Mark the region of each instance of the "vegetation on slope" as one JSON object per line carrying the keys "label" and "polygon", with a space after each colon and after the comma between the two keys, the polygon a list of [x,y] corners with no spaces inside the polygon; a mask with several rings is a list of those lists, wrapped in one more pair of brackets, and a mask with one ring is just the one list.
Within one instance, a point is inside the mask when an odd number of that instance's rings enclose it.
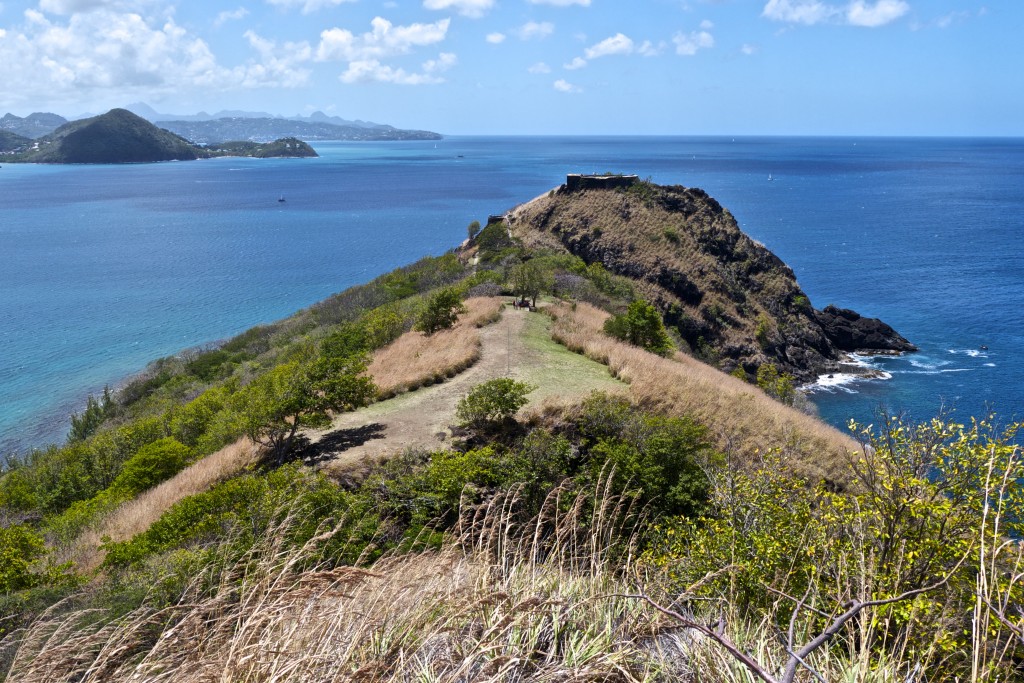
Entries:
{"label": "vegetation on slope", "polygon": [[[1005,680],[1019,675],[1024,653],[1024,553],[1018,509],[1024,502],[1024,469],[1015,431],[938,422],[916,427],[894,422],[847,437],[664,343],[689,348],[677,325],[664,326],[650,311],[658,293],[647,276],[627,278],[618,251],[608,251],[608,264],[566,252],[560,240],[492,222],[457,253],[421,261],[214,347],[160,360],[121,390],[87,405],[67,444],[33,452],[0,475],[0,671],[10,680],[362,680],[522,681],[539,679],[761,681]],[[629,385],[628,396],[594,393],[571,404],[518,411],[530,387],[500,377],[469,392],[451,419],[463,422],[454,443],[402,452],[360,476],[333,482],[317,465],[317,452],[303,449],[302,421],[322,425],[328,409],[347,410],[367,399],[371,378],[395,393],[433,382],[472,363],[479,351],[469,328],[446,329],[467,296],[548,296],[552,338],[605,364]],[[464,317],[485,325],[497,316],[492,299],[470,299]],[[758,325],[747,321],[728,332],[758,345]],[[775,271],[759,288],[791,291]],[[252,457],[244,434],[272,442]],[[650,197],[608,192],[627,208]],[[512,225],[543,205],[535,202],[517,212]],[[774,312],[750,293],[751,309]]]}
{"label": "vegetation on slope", "polygon": [[[567,191],[564,187],[511,211],[509,225],[513,235],[530,248],[568,252],[589,264],[599,264],[612,273],[631,278],[639,295],[653,303],[692,353],[730,373],[738,367],[752,379],[760,366],[768,362],[799,379],[808,380],[834,366],[842,350],[854,350],[837,343],[799,286],[791,269],[770,251],[741,232],[731,214],[699,188],[660,187],[649,182],[639,182],[628,188]],[[876,343],[901,350],[914,349],[888,327],[891,337],[879,336]]]}

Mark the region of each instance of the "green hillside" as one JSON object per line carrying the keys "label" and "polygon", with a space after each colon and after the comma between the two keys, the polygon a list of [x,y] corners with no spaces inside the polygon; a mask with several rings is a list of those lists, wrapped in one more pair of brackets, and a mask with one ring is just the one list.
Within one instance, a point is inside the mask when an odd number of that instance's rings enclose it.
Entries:
{"label": "green hillside", "polygon": [[175,134],[163,129],[124,109],[114,109],[106,114],[65,124],[51,134],[40,138],[27,147],[23,146],[7,157],[7,161],[56,164],[139,163],[209,158],[215,156],[282,157],[305,157],[316,156],[315,151],[304,142],[294,139],[286,139],[264,144],[247,142],[225,143],[209,149],[200,147]]}
{"label": "green hillside", "polygon": [[[844,435],[803,412],[787,371],[808,373],[841,351],[781,260],[739,232],[727,211],[700,190],[641,185],[553,191],[482,226],[474,222],[461,248],[416,262],[215,346],[159,359],[118,390],[93,399],[73,418],[67,442],[6,460],[0,479],[0,679],[8,681],[682,681],[741,682],[1019,680],[1024,653],[1024,521],[1024,464],[1016,425],[885,422]],[[686,319],[700,327],[692,344]]]}

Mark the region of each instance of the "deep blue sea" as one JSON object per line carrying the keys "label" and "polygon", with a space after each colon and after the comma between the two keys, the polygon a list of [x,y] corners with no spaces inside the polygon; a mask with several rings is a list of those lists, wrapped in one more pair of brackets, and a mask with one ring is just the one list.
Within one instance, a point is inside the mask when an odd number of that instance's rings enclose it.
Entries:
{"label": "deep blue sea", "polygon": [[441,253],[464,239],[466,224],[535,197],[562,182],[567,172],[635,172],[659,183],[702,187],[731,211],[744,229],[791,265],[816,308],[831,303],[884,319],[922,348],[918,355],[871,360],[889,379],[818,386],[811,395],[823,418],[840,426],[851,418],[872,422],[880,410],[903,411],[922,421],[945,409],[964,419],[995,409],[1004,421],[1024,416],[1024,140],[977,139],[452,137],[439,142],[316,143],[321,158],[296,160],[225,159],[127,166],[66,166],[2,165],[0,180],[0,453],[64,440],[71,411],[80,410],[87,394],[118,383],[156,358],[232,335],[258,323],[271,321],[424,255]]}

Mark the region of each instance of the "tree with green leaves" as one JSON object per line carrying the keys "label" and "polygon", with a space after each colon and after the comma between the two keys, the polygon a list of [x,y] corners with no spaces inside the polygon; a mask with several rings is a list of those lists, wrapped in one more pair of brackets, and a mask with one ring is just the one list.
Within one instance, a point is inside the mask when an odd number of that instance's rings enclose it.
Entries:
{"label": "tree with green leaves", "polygon": [[473,240],[479,233],[481,229],[481,225],[478,220],[474,220],[469,224],[467,228],[467,232],[469,240]]}
{"label": "tree with green leaves", "polygon": [[514,294],[519,298],[531,300],[531,305],[535,308],[537,297],[542,293],[552,288],[553,282],[549,272],[547,272],[535,262],[531,260],[514,265],[509,272],[509,282]]}
{"label": "tree with green leaves", "polygon": [[536,387],[527,383],[516,381],[510,378],[495,378],[474,387],[457,405],[456,415],[461,425],[475,429],[495,428],[513,418],[517,411],[528,402],[527,395]]}
{"label": "tree with green leaves", "polygon": [[254,441],[266,447],[280,465],[291,452],[300,429],[323,428],[330,425],[332,412],[346,412],[365,405],[377,394],[371,378],[364,374],[369,360],[365,354],[338,356],[326,354],[312,355],[277,366],[256,379],[232,397],[232,403],[242,431]]}
{"label": "tree with green leaves", "polygon": [[660,355],[668,355],[674,347],[666,331],[660,314],[653,305],[641,299],[632,302],[625,314],[612,317],[605,322],[604,329],[605,333]]}
{"label": "tree with green leaves", "polygon": [[423,332],[428,336],[441,330],[453,327],[457,320],[458,315],[466,311],[460,292],[455,288],[449,287],[440,290],[430,297],[424,309],[417,318],[415,329]]}

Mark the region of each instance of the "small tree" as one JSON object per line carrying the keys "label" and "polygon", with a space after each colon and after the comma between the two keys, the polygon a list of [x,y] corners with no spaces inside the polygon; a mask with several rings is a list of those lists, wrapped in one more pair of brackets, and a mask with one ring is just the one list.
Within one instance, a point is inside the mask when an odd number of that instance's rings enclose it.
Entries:
{"label": "small tree", "polygon": [[496,378],[475,386],[457,405],[456,414],[461,426],[477,429],[484,429],[497,427],[513,418],[516,412],[528,402],[526,395],[535,389],[535,386],[508,378]]}
{"label": "small tree", "polygon": [[478,220],[474,220],[468,225],[467,230],[469,240],[473,240],[479,233],[481,229],[481,225]]}
{"label": "small tree", "polygon": [[233,397],[232,403],[243,431],[254,441],[267,447],[280,465],[291,451],[296,436],[301,429],[327,427],[331,421],[330,413],[349,411],[367,404],[376,395],[376,388],[371,379],[364,374],[368,361],[364,354],[344,357],[322,355],[311,359],[295,361],[278,366],[256,379]]}
{"label": "small tree", "polygon": [[793,406],[796,396],[794,378],[787,373],[780,373],[774,364],[766,363],[759,366],[756,379],[758,387],[768,394],[786,405]]}
{"label": "small tree", "polygon": [[518,297],[531,300],[531,305],[536,307],[536,299],[543,291],[551,289],[552,283],[544,270],[533,261],[529,261],[513,266],[509,273],[510,284],[514,294]]}
{"label": "small tree", "polygon": [[605,333],[660,355],[667,355],[674,349],[673,345],[666,331],[660,315],[655,307],[646,301],[639,299],[631,303],[625,315],[614,316],[606,321],[604,327]]}
{"label": "small tree", "polygon": [[417,318],[415,328],[429,335],[441,330],[451,328],[457,320],[459,314],[465,312],[465,307],[462,301],[460,293],[454,288],[449,287],[439,290],[428,301],[426,307]]}

